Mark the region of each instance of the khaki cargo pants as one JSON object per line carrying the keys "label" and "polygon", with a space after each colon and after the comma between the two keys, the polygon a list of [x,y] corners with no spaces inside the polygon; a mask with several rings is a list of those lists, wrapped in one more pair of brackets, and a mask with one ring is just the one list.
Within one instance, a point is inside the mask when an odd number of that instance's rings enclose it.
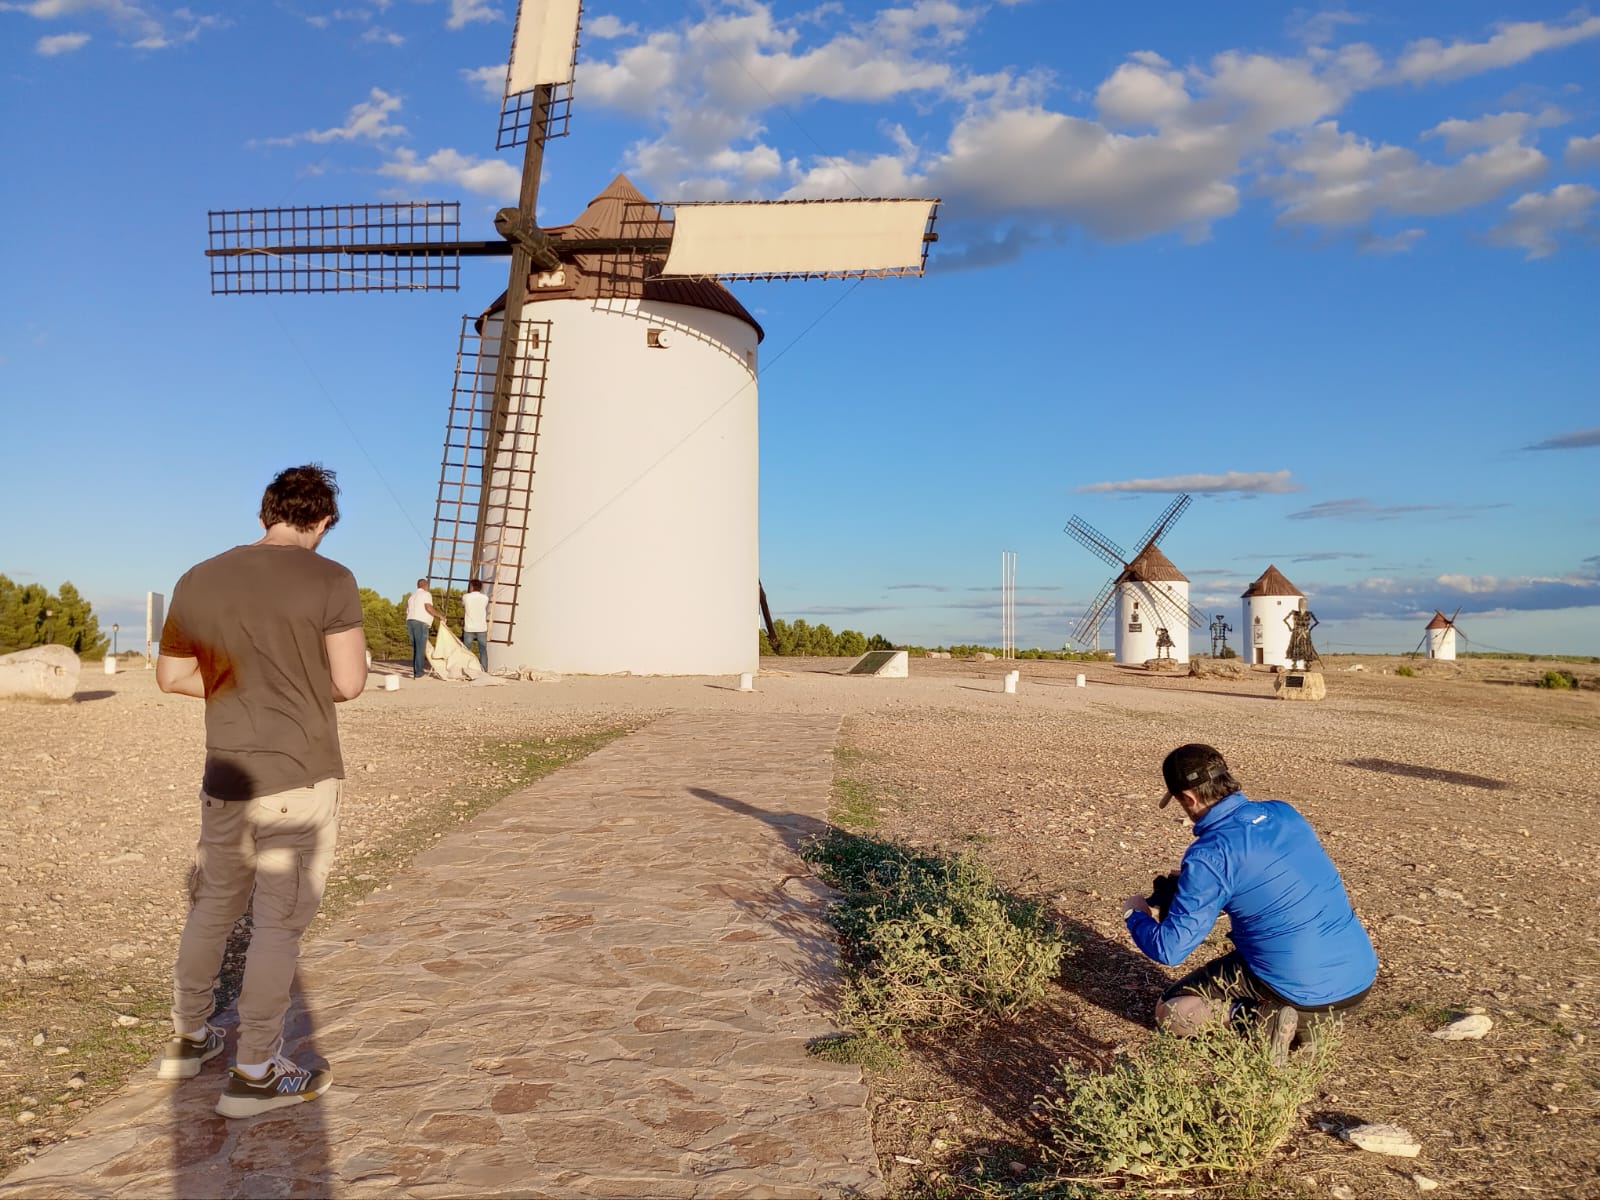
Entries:
{"label": "khaki cargo pants", "polygon": [[213,995],[230,931],[249,906],[253,927],[238,1004],[239,1022],[237,1062],[261,1063],[277,1052],[295,975],[301,935],[318,910],[335,849],[342,780],[333,779],[247,801],[222,801],[200,792],[201,832],[189,880],[191,906],[180,942],[175,974],[173,1021],[176,1032],[196,1031],[214,1012]]}

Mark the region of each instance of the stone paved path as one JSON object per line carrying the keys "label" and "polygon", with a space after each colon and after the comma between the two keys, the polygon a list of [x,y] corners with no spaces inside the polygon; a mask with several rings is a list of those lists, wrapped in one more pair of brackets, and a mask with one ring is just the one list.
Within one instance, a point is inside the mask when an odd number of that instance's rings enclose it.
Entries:
{"label": "stone paved path", "polygon": [[794,851],[826,812],[837,717],[686,714],[665,718],[508,799],[419,857],[414,869],[307,945],[301,959],[305,1000],[291,1016],[291,1052],[327,1058],[336,1086],[320,1101],[233,1123],[211,1113],[226,1057],[215,1059],[198,1079],[164,1085],[148,1067],[123,1092],[87,1117],[72,1140],[50,1149],[0,1184],[0,1197],[29,1196],[449,1196],[808,1197],[882,1193],[859,1071],[808,1058],[805,1041],[826,1032],[835,951],[822,918],[825,899]]}

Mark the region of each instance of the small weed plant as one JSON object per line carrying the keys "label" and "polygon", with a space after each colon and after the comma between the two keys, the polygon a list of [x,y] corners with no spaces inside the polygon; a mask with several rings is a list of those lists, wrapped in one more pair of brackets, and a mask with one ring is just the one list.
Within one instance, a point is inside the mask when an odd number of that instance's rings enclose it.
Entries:
{"label": "small weed plant", "polygon": [[1417,676],[1414,668],[1408,665],[1402,664],[1396,668],[1396,675],[1409,678]]}
{"label": "small weed plant", "polygon": [[1039,904],[1001,890],[988,869],[972,857],[923,854],[892,842],[834,829],[809,845],[804,853],[824,881],[842,892],[830,915],[840,935],[846,973],[840,1017],[859,1042],[898,1045],[906,1032],[957,1027],[1015,1013],[1041,997],[1059,968],[1065,947],[1061,932]]}
{"label": "small weed plant", "polygon": [[1242,1174],[1258,1167],[1289,1133],[1299,1107],[1311,1099],[1330,1069],[1337,1039],[1329,1029],[1320,1032],[1315,1044],[1298,1052],[1285,1067],[1273,1066],[1269,1040],[1263,1033],[1240,1034],[1221,1024],[1190,1039],[1159,1032],[1143,1051],[1122,1056],[1103,1074],[1066,1064],[1059,1068],[1059,1084],[1043,1101],[1051,1138],[1050,1158],[1068,1174],[1080,1177],[1130,1176],[1147,1183],[1212,1180]]}

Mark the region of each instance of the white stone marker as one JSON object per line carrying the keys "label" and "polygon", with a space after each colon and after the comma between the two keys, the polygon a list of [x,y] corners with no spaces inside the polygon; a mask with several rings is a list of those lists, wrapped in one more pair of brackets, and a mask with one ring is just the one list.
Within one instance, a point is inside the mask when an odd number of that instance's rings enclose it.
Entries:
{"label": "white stone marker", "polygon": [[743,692],[753,691],[753,675],[750,673],[741,673],[739,677],[739,690]]}
{"label": "white stone marker", "polygon": [[112,655],[107,654],[104,660],[104,673],[108,675],[113,675],[117,673],[118,667],[116,658]]}
{"label": "white stone marker", "polygon": [[383,687],[387,691],[395,691],[399,690],[399,677],[393,674],[385,676]]}
{"label": "white stone marker", "polygon": [[1011,670],[1004,676],[1004,692],[1007,694],[1015,694],[1020,677],[1020,672],[1017,670]]}
{"label": "white stone marker", "polygon": [[1076,674],[1076,686],[1082,688],[1086,686],[1086,676],[1082,673]]}

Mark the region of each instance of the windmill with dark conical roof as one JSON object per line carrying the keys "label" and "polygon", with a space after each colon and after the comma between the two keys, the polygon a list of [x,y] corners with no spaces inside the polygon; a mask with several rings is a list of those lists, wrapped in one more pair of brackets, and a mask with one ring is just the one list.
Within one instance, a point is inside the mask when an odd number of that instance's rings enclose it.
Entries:
{"label": "windmill with dark conical roof", "polygon": [[1445,617],[1441,610],[1437,610],[1425,628],[1423,639],[1412,653],[1414,655],[1425,650],[1428,658],[1444,661],[1456,660],[1458,638],[1464,642],[1468,640],[1455,623],[1460,611],[1459,605],[1450,617]]}
{"label": "windmill with dark conical roof", "polygon": [[1100,626],[1116,602],[1115,660],[1120,663],[1138,663],[1166,657],[1180,664],[1189,660],[1189,630],[1206,628],[1205,616],[1190,608],[1188,601],[1189,581],[1157,546],[1193,501],[1187,493],[1176,498],[1143,535],[1137,552],[1131,556],[1075,514],[1064,530],[1087,549],[1118,570],[1101,589],[1074,630],[1074,641],[1081,646],[1098,637]]}
{"label": "windmill with dark conical roof", "polygon": [[1241,595],[1248,661],[1256,665],[1287,667],[1291,665],[1288,653],[1291,631],[1284,618],[1303,607],[1305,596],[1274,565],[1270,565]]}
{"label": "windmill with dark conical roof", "polygon": [[757,557],[757,350],[761,327],[718,280],[850,278],[921,275],[938,202],[902,199],[657,204],[620,176],[569,226],[540,227],[536,211],[544,144],[568,130],[581,0],[520,0],[516,11],[497,146],[525,146],[518,203],[495,215],[496,240],[461,241],[458,203],[386,203],[210,212],[212,291],[222,293],[456,290],[461,257],[510,257],[506,293],[482,315],[464,317],[441,469],[428,576],[434,587],[457,588],[481,580],[490,597],[490,664],[573,673],[734,674],[758,668],[754,617],[760,592]]}

